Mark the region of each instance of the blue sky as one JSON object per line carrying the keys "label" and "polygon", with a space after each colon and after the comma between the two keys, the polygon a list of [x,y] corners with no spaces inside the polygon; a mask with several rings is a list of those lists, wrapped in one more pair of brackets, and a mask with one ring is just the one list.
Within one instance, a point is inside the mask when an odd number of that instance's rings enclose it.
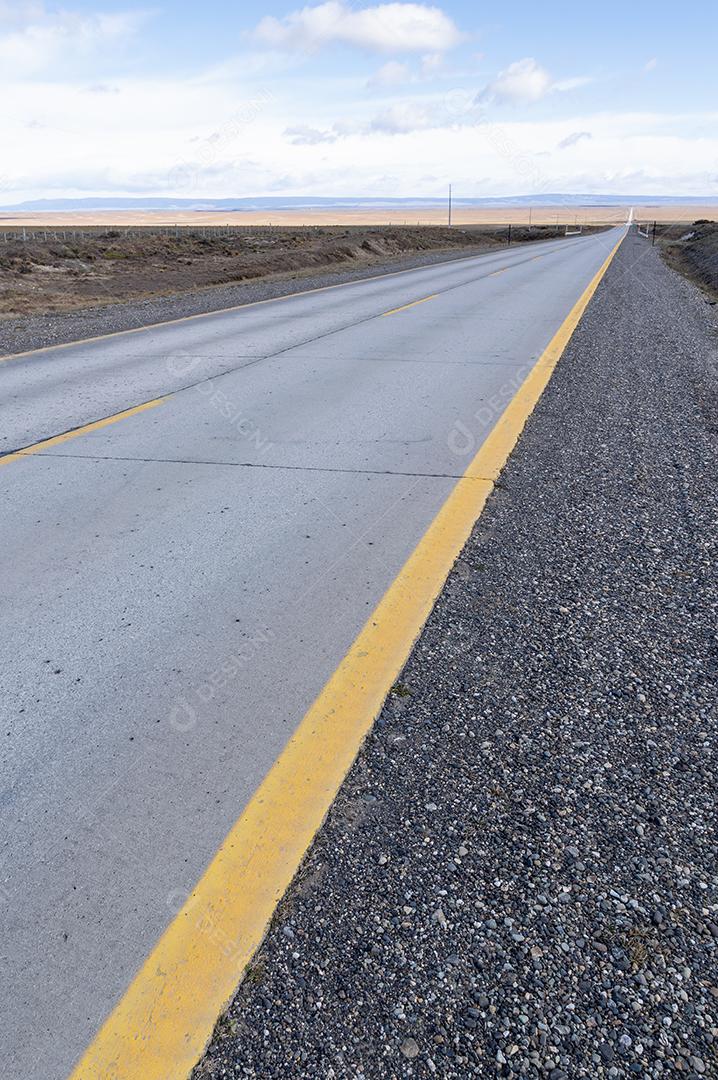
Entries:
{"label": "blue sky", "polygon": [[714,53],[718,20],[714,4],[694,2],[679,26],[649,3],[595,5],[354,3],[332,0],[314,4],[142,3],[107,4],[68,0],[62,5],[0,0],[0,136],[4,150],[0,167],[0,199],[6,203],[25,198],[119,193],[211,197],[266,195],[438,195],[452,179],[457,194],[476,196],[550,192],[718,195],[718,82]]}

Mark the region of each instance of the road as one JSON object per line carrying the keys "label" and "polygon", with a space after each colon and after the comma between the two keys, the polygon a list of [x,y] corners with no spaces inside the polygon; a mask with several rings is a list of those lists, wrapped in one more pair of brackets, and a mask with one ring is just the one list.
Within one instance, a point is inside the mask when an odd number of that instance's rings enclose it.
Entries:
{"label": "road", "polygon": [[258,977],[244,982],[197,1075],[203,1080],[254,1077],[474,1080],[503,1077],[549,1080],[715,1077],[716,925],[718,669],[714,644],[718,599],[718,429],[716,422],[715,312],[698,289],[678,277],[634,227],[619,248],[517,445],[401,676],[411,696],[390,696],[255,961]]}
{"label": "road", "polygon": [[[2,544],[7,568],[0,671],[6,719],[2,802],[4,849],[1,898],[5,912],[4,1075],[46,1080],[66,1075],[212,856],[293,730],[423,533],[505,405],[624,230],[521,247],[0,361]],[[158,403],[102,426],[84,427],[147,402]],[[25,457],[10,453],[24,447],[37,447]]]}

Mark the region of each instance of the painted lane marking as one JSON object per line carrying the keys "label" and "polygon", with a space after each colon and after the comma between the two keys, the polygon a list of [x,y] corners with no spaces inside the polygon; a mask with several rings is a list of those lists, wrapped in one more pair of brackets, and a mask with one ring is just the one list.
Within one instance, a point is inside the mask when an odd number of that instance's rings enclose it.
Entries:
{"label": "painted lane marking", "polygon": [[221,846],[185,904],[172,921],[74,1069],[70,1080],[180,1080],[190,1073],[210,1039],[217,1018],[234,995],[244,970],[261,942],[276,907],[295,874],[423,626],[506,461],[623,238],[622,236],[567,316],[356,639]]}
{"label": "painted lane marking", "polygon": [[411,302],[391,310],[381,313],[383,317],[389,316],[408,309],[420,304],[422,304],[432,299],[436,298],[437,294],[433,294]]}
{"label": "painted lane marking", "polygon": [[109,416],[17,450],[0,457],[0,466],[37,453],[66,442],[77,437],[87,434],[155,407],[163,403],[167,397],[162,397],[141,404]]}

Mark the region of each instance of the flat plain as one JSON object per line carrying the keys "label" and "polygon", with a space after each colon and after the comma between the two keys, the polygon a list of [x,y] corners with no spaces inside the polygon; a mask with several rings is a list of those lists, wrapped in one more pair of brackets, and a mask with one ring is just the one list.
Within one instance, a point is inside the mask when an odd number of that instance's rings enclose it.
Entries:
{"label": "flat plain", "polygon": [[[25,226],[31,228],[55,228],[161,226],[281,225],[439,225],[447,222],[446,207],[416,207],[411,208],[337,209],[300,208],[289,210],[225,211],[163,210],[159,211],[115,210],[0,213],[0,227]],[[486,224],[588,224],[611,225],[624,223],[632,208],[636,221],[691,222],[698,218],[718,218],[718,205],[627,205],[620,206],[553,206],[529,208],[525,206],[467,207],[455,206],[451,218],[455,225]]]}

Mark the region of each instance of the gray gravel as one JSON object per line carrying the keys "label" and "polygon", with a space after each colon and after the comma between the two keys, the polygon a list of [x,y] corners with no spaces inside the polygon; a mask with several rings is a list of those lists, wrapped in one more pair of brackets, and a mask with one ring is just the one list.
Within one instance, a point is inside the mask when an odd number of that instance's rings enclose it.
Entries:
{"label": "gray gravel", "polygon": [[195,1077],[549,1077],[706,1077],[718,1075],[718,1004],[715,797],[717,698],[718,377],[715,316],[695,288],[676,276],[643,241],[631,235],[610,268],[459,561],[400,680],[346,782],[228,1015],[222,1020]]}
{"label": "gray gravel", "polygon": [[322,273],[289,273],[249,282],[205,288],[168,296],[96,306],[65,313],[11,317],[0,319],[0,356],[51,345],[72,342],[89,337],[145,326],[186,316],[220,310],[233,306],[287,295],[301,291],[349,281],[374,277],[384,273],[463,258],[497,248],[478,245],[452,251],[439,251],[401,258],[353,269],[329,269]]}

